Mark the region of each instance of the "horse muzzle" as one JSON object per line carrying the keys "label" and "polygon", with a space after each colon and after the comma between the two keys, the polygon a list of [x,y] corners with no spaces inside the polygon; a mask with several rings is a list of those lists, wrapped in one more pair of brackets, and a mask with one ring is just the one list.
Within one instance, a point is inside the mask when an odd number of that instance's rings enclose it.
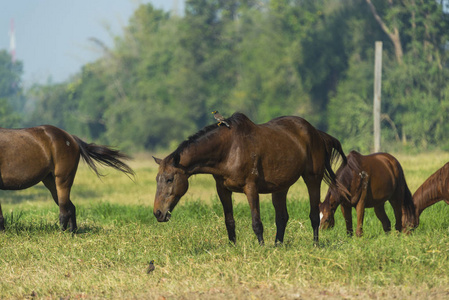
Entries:
{"label": "horse muzzle", "polygon": [[322,230],[326,230],[330,229],[334,227],[334,223],[329,220],[325,220],[321,222],[320,223],[320,227],[318,227]]}
{"label": "horse muzzle", "polygon": [[158,210],[154,212],[154,216],[155,216],[158,222],[166,222],[170,220],[171,216],[170,210],[165,213],[163,213],[159,210]]}

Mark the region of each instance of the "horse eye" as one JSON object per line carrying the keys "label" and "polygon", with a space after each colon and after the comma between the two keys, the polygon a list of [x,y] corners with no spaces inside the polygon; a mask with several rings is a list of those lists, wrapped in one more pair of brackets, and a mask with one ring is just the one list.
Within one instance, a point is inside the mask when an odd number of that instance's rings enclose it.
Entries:
{"label": "horse eye", "polygon": [[168,178],[167,180],[166,178],[166,183],[172,183],[173,182],[173,178]]}

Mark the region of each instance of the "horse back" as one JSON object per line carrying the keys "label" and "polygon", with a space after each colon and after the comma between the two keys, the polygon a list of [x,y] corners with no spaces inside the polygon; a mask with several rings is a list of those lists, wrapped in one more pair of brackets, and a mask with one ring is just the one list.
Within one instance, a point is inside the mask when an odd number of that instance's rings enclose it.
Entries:
{"label": "horse back", "polygon": [[233,145],[230,150],[232,157],[230,165],[235,169],[239,169],[239,174],[247,174],[250,179],[253,175],[257,178],[260,193],[268,193],[278,189],[287,188],[296,181],[301,176],[306,176],[309,174],[319,174],[324,172],[325,148],[317,130],[305,120],[299,117],[280,117],[263,124],[249,126],[245,128],[240,127],[240,138],[231,138]]}
{"label": "horse back", "polygon": [[279,140],[280,146],[284,147],[288,145],[293,148],[300,149],[305,152],[310,151],[313,146],[318,152],[322,152],[323,141],[320,136],[319,132],[309,122],[302,118],[294,116],[285,116],[276,118],[266,123],[258,125],[256,134],[262,137],[260,140],[266,141],[271,145],[276,146],[273,142]]}

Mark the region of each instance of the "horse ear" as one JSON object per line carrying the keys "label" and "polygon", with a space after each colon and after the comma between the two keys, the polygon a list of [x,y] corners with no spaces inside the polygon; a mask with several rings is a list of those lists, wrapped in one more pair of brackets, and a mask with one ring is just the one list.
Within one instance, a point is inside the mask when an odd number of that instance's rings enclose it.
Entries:
{"label": "horse ear", "polygon": [[174,156],[173,159],[173,165],[176,167],[180,166],[179,165],[180,159],[180,155],[178,154]]}
{"label": "horse ear", "polygon": [[153,156],[153,158],[158,165],[160,165],[160,164],[162,161],[162,159],[157,158]]}

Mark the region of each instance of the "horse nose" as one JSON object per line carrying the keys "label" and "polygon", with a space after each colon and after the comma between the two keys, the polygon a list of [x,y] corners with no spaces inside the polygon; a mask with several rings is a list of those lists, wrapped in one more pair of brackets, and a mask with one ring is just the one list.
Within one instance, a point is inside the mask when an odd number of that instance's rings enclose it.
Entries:
{"label": "horse nose", "polygon": [[154,212],[154,216],[159,220],[162,215],[162,212],[160,210],[156,210],[158,211]]}

